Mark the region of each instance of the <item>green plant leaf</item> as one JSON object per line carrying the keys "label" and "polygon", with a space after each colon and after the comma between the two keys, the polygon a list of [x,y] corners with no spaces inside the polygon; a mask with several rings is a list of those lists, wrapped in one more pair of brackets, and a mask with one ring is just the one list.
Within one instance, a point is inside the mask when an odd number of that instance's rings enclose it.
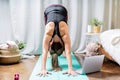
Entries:
{"label": "green plant leaf", "polygon": [[17,40],[15,41],[18,46],[19,50],[23,49],[25,47],[25,43],[22,41]]}
{"label": "green plant leaf", "polygon": [[95,26],[100,26],[104,23],[96,18],[93,18],[92,20],[91,18],[90,25]]}

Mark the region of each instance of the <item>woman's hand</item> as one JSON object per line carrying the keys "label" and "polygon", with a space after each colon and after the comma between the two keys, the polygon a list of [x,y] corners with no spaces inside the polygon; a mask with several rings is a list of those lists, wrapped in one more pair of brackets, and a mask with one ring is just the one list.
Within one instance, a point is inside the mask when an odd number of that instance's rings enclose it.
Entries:
{"label": "woman's hand", "polygon": [[71,75],[76,76],[78,73],[73,70],[67,70],[69,71],[62,74],[68,74],[69,77]]}
{"label": "woman's hand", "polygon": [[45,70],[41,70],[41,72],[37,74],[38,76],[42,77],[43,76],[44,77],[48,75],[49,73],[51,76],[51,73],[50,73]]}

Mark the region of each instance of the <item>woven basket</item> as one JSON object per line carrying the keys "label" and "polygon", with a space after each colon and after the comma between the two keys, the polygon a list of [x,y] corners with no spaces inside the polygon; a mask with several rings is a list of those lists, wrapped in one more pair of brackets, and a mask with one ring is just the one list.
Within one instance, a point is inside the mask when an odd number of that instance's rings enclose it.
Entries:
{"label": "woven basket", "polygon": [[10,49],[6,50],[0,50],[0,64],[9,64],[18,63],[21,59],[21,55],[19,50],[17,49],[15,49],[11,50],[13,49]]}

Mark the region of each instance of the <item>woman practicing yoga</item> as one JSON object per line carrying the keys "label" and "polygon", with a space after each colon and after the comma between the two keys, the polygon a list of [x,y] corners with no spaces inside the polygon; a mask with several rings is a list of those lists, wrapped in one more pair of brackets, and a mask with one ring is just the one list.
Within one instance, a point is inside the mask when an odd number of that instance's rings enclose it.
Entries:
{"label": "woman practicing yoga", "polygon": [[41,66],[42,65],[40,74],[41,76],[45,76],[45,75],[49,74],[46,70],[46,62],[48,51],[49,51],[52,56],[52,69],[56,71],[62,70],[61,69],[58,63],[58,56],[60,56],[63,52],[64,51],[65,51],[67,60],[68,62],[68,71],[65,73],[71,75],[76,75],[76,73],[77,72],[73,71],[72,66],[71,49],[71,45],[70,38],[68,31],[67,19],[68,15],[67,17],[67,12],[66,8],[61,5],[52,5],[48,7],[47,7],[44,13],[45,18],[45,22],[46,26],[45,32],[43,40],[43,49],[42,58],[42,62]]}

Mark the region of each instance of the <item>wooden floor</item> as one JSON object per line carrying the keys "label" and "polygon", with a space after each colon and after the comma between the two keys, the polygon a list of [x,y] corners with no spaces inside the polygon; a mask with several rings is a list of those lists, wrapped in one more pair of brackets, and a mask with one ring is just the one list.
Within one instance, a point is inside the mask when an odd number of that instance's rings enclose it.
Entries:
{"label": "wooden floor", "polygon": [[[20,77],[20,79],[18,80],[29,80],[30,74],[31,76],[32,70],[33,70],[39,56],[34,57],[36,58],[28,59],[22,59],[20,63],[16,64],[8,65],[0,65],[0,80],[14,80],[14,75],[15,73],[19,73]],[[115,63],[108,60],[106,62],[105,60],[102,68],[100,72],[99,72],[88,74],[87,75],[89,79],[90,80],[120,80],[120,67]],[[77,56],[78,59],[79,57],[79,55],[75,55]]]}
{"label": "wooden floor", "polygon": [[18,80],[29,80],[29,77],[32,72],[33,69],[35,65],[38,58],[38,56],[34,57],[36,58],[28,59],[22,59],[20,62],[20,63],[9,65],[0,65],[0,80],[14,80],[14,75],[15,73],[19,73],[20,77],[20,79]]}

